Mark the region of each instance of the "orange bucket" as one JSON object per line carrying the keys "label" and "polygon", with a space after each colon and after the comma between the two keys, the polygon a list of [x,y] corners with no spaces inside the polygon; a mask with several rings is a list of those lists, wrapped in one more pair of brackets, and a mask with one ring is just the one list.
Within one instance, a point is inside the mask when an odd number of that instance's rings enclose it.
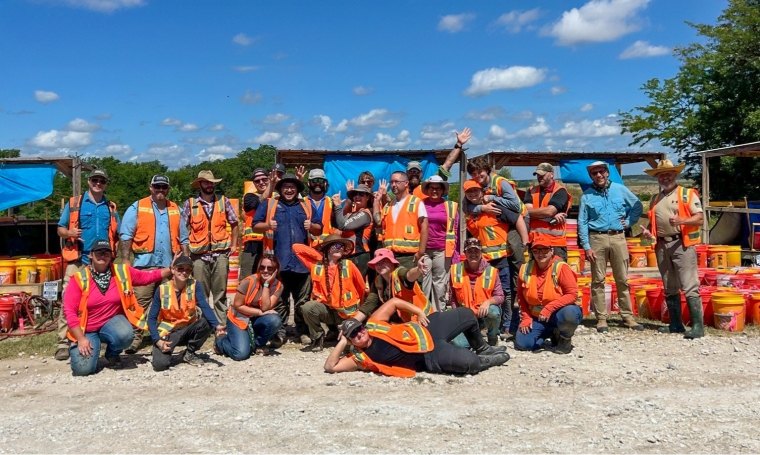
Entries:
{"label": "orange bucket", "polygon": [[657,259],[655,250],[653,246],[648,246],[647,248],[646,246],[647,267],[657,267]]}
{"label": "orange bucket", "polygon": [[15,283],[16,268],[16,264],[14,260],[0,260],[0,285],[13,284]]}
{"label": "orange bucket", "polygon": [[629,246],[630,260],[630,266],[634,268],[640,268],[647,267],[647,253],[645,247],[638,246]]}
{"label": "orange bucket", "polygon": [[760,324],[760,292],[752,292],[750,296],[748,303],[747,321],[746,322],[757,325]]}
{"label": "orange bucket", "polygon": [[708,249],[707,245],[700,244],[695,247],[696,249],[698,261],[698,268],[708,268]]}

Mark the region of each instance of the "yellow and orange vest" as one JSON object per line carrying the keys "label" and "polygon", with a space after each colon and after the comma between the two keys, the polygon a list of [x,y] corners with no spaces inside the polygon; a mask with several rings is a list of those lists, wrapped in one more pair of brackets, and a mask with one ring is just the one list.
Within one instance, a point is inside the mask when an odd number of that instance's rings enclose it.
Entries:
{"label": "yellow and orange vest", "polygon": [[196,299],[196,281],[193,279],[188,279],[185,289],[180,294],[180,298],[178,301],[173,282],[169,281],[159,286],[159,296],[160,308],[158,316],[158,328],[159,336],[163,337],[169,334],[172,330],[188,326],[198,320],[199,310]]}
{"label": "yellow and orange vest", "polygon": [[538,298],[538,289],[536,275],[537,268],[534,260],[531,260],[521,266],[518,277],[518,286],[523,286],[525,300],[530,310],[530,314],[534,317],[538,317],[543,308],[549,303],[562,297],[564,294],[559,284],[559,276],[561,268],[566,267],[572,271],[569,265],[556,256],[551,266],[551,279],[545,279],[541,299]]}
{"label": "yellow and orange vest", "polygon": [[354,284],[354,277],[360,278],[363,284],[363,279],[360,272],[354,263],[347,259],[343,259],[336,265],[339,269],[336,279],[334,279],[329,290],[325,287],[327,271],[325,265],[321,262],[316,263],[311,271],[312,291],[312,299],[321,302],[331,309],[335,310],[342,319],[354,317],[364,296],[364,286],[362,285],[360,289],[355,289]]}
{"label": "yellow and orange vest", "polygon": [[[698,198],[697,192],[692,188],[686,188],[679,185],[676,189],[678,193],[678,216],[681,218],[688,218],[692,216],[690,206],[694,198]],[[682,242],[685,247],[696,245],[701,243],[701,226],[684,225],[680,225],[681,236]],[[650,209],[648,213],[650,221],[650,230],[654,236],[653,241],[656,242],[657,233],[654,206],[663,199],[661,191],[653,200],[650,205]]]}
{"label": "yellow and orange vest", "polygon": [[[342,232],[332,225],[332,220],[334,205],[332,198],[325,196],[323,199],[323,206],[321,222],[322,228],[322,232],[320,235],[316,236],[310,234],[309,237],[311,238],[310,245],[313,248],[318,248],[322,243],[326,237],[332,234],[339,234]],[[313,200],[309,197],[303,198],[310,207]]]}
{"label": "yellow and orange vest", "polygon": [[418,209],[422,201],[414,195],[407,195],[403,202],[403,205],[395,222],[392,220],[392,203],[387,203],[382,210],[381,224],[383,239],[383,246],[389,249],[395,253],[408,254],[413,254],[419,252],[420,242],[420,235],[418,221]]}
{"label": "yellow and orange vest", "polygon": [[[530,229],[531,233],[546,234],[551,246],[567,247],[566,232],[566,222],[562,222],[552,225],[547,221],[538,217],[530,217]],[[547,192],[544,197],[540,200],[540,185],[531,189],[532,202],[533,208],[546,208],[553,195],[562,189],[567,189],[557,182],[554,182],[554,186],[551,193]],[[568,191],[568,205],[566,211],[572,204],[572,197]]]}
{"label": "yellow and orange vest", "polygon": [[[434,342],[428,330],[416,322],[409,322],[401,324],[392,324],[382,321],[370,319],[365,326],[370,336],[383,340],[396,347],[403,352],[415,354],[423,354],[434,350]],[[351,346],[351,354],[359,366],[366,370],[394,377],[412,377],[416,374],[414,370],[402,367],[385,365],[373,361],[359,349]]]}
{"label": "yellow and orange vest", "polygon": [[[155,246],[156,220],[153,205],[153,201],[149,196],[138,201],[136,216],[136,229],[132,241],[132,249],[135,254],[153,253]],[[168,200],[166,208],[168,217],[172,253],[175,254],[180,251],[180,211],[178,205]]]}
{"label": "yellow and orange vest", "polygon": [[451,286],[453,290],[456,301],[459,305],[469,308],[477,315],[479,309],[481,304],[492,297],[496,282],[499,278],[497,269],[488,264],[483,271],[476,279],[474,285],[474,289],[469,275],[465,269],[465,263],[461,262],[451,267]]}
{"label": "yellow and orange vest", "polygon": [[[242,240],[244,244],[248,242],[255,241],[262,241],[264,237],[263,233],[254,232],[252,228],[253,226],[253,220],[255,216],[255,209],[250,211],[245,211],[244,214]],[[249,192],[258,196],[260,194],[255,192]]]}
{"label": "yellow and orange vest", "polygon": [[[61,254],[64,261],[69,262],[74,262],[80,260],[82,252],[80,244],[81,240],[73,238],[65,238],[61,250]],[[116,254],[118,236],[117,205],[113,202],[107,201],[110,213],[109,229],[108,230],[112,253]],[[85,194],[78,197],[71,197],[69,201],[69,217],[68,230],[79,228],[80,208]]]}
{"label": "yellow and orange vest", "polygon": [[[405,287],[399,274],[399,268],[392,271],[390,287],[392,296],[408,302],[424,311],[425,315],[429,315],[436,312],[435,308],[422,290],[418,282],[415,281],[412,289]],[[409,314],[405,311],[397,310],[398,315],[404,322],[417,321],[417,316]]]}
{"label": "yellow and orange vest", "polygon": [[[260,277],[254,280],[257,275],[249,275],[240,283],[239,287],[247,280],[251,282],[248,285],[247,291],[244,297],[244,305],[256,308],[260,308],[260,304],[254,304],[254,301],[262,289],[263,289],[260,283]],[[233,305],[229,305],[227,313],[227,319],[240,329],[243,330],[247,330],[250,318],[241,314],[235,309]],[[274,280],[274,286],[270,286],[270,296],[280,291],[282,285],[279,280]]]}
{"label": "yellow and orange vest", "polygon": [[190,216],[188,220],[189,241],[190,251],[195,254],[201,254],[211,252],[215,252],[229,250],[231,243],[230,235],[227,231],[227,225],[226,206],[227,198],[224,196],[219,196],[213,204],[210,218],[206,213],[204,206],[200,200],[196,198],[189,198],[190,212]]}

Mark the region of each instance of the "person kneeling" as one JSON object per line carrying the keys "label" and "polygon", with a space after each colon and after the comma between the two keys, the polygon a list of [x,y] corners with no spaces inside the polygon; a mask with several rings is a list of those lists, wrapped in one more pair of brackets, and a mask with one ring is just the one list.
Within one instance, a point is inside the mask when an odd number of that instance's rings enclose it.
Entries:
{"label": "person kneeling", "polygon": [[515,339],[515,348],[519,350],[537,350],[545,346],[545,339],[548,334],[553,342],[555,352],[565,354],[571,352],[572,348],[571,338],[582,319],[582,310],[575,303],[577,299],[577,278],[570,266],[554,255],[554,251],[546,236],[536,235],[532,243],[532,259],[522,266],[518,278],[518,300],[521,311],[521,321]]}
{"label": "person kneeling", "polygon": [[[403,377],[413,377],[417,371],[450,374],[474,374],[494,366],[504,364],[509,358],[505,347],[495,348],[488,345],[481,335],[477,321],[469,308],[459,308],[426,316],[423,310],[398,298],[393,298],[385,303],[371,315],[366,326],[354,318],[345,320],[341,329],[342,337],[325,362],[324,368],[327,373],[335,373],[355,371],[360,369],[390,376]],[[399,310],[417,315],[418,321],[392,325],[388,320]],[[474,350],[455,346],[449,342],[463,332]],[[350,352],[346,357],[341,355],[350,343]]]}
{"label": "person kneeling", "polygon": [[[199,366],[205,362],[196,353],[202,346],[210,335],[210,326],[214,326],[218,335],[224,334],[224,326],[220,325],[213,311],[207,303],[205,291],[201,284],[192,278],[193,264],[189,256],[178,256],[172,264],[173,279],[160,285],[156,292],[147,317],[147,324],[153,341],[152,366],[156,372],[170,368],[172,354],[176,346],[187,345],[183,360],[190,365]],[[203,316],[199,318],[198,309],[199,307]]]}

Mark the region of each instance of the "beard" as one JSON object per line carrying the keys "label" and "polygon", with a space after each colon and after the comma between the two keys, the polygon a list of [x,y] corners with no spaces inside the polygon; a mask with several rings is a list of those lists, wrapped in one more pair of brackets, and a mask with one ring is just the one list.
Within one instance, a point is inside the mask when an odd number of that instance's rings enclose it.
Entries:
{"label": "beard", "polygon": [[324,186],[320,185],[310,185],[309,188],[312,193],[319,194],[323,194],[325,191]]}

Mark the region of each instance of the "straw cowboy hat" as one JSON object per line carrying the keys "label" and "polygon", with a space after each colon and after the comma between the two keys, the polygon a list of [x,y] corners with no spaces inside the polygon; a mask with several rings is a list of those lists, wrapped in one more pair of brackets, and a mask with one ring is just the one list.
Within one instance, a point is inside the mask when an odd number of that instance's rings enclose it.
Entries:
{"label": "straw cowboy hat", "polygon": [[354,248],[354,243],[351,239],[345,238],[338,234],[332,234],[327,236],[323,242],[320,246],[321,251],[325,254],[327,253],[332,245],[336,243],[341,243],[344,247],[344,255],[351,254]]}
{"label": "straw cowboy hat", "polygon": [[645,169],[645,172],[649,175],[655,177],[662,173],[669,172],[674,172],[677,174],[681,173],[685,166],[685,163],[679,163],[678,165],[674,165],[672,161],[668,159],[661,159],[656,168],[649,169]]}
{"label": "straw cowboy hat", "polygon": [[198,173],[197,177],[191,184],[191,188],[198,188],[201,181],[207,181],[215,184],[220,182],[223,180],[214,178],[214,173],[210,170],[203,170]]}

